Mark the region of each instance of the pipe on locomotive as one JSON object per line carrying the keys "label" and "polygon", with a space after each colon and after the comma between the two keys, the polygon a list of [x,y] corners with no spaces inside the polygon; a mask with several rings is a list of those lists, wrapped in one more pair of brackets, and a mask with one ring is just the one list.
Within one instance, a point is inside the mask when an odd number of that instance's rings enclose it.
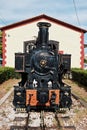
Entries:
{"label": "pipe on locomotive", "polygon": [[38,37],[37,41],[38,39],[39,45],[43,46],[47,46],[47,44],[49,39],[49,35],[48,28],[52,25],[50,23],[44,22],[41,22],[37,23],[38,28],[39,27]]}

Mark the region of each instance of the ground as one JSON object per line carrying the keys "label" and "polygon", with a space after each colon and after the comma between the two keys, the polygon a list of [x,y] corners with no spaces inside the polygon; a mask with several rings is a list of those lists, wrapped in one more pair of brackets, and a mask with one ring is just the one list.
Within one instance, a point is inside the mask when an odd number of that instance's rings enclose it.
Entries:
{"label": "ground", "polygon": [[19,79],[8,79],[10,80],[3,82],[5,83],[0,84],[0,100],[12,87],[20,81]]}
{"label": "ground", "polygon": [[[69,110],[67,111],[70,115],[72,117],[73,125],[74,123],[77,129],[75,130],[87,130],[87,109],[83,107],[79,104],[79,102],[74,99],[73,98],[73,103],[74,103],[71,108],[69,112]],[[6,100],[6,103],[2,104],[0,107],[0,125],[1,129],[0,130],[6,130],[8,129],[3,129],[6,127],[10,125],[11,125],[12,121],[11,123],[11,119],[13,122],[13,118],[15,118],[15,113],[13,108],[14,108],[12,103],[13,99],[13,94],[12,96],[11,94],[12,98],[10,96],[9,100]],[[87,101],[87,93],[86,89],[82,86],[80,84],[80,86],[76,83],[70,80],[66,79],[64,79],[64,81],[65,83],[70,85],[73,93],[75,93],[83,99]],[[7,81],[6,81],[0,85],[0,98],[1,98],[15,85],[21,80],[19,79],[11,79]]]}
{"label": "ground", "polygon": [[68,79],[64,79],[63,81],[67,84],[71,86],[71,91],[75,94],[82,99],[87,102],[87,87],[84,86],[73,81]]}

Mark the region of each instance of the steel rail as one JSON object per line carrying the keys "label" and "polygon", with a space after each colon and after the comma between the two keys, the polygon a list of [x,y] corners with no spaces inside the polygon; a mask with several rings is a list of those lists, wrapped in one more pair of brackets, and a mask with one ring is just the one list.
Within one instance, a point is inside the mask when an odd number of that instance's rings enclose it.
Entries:
{"label": "steel rail", "polygon": [[46,129],[46,125],[44,121],[44,111],[41,111],[40,114],[41,123],[40,124],[41,130],[45,130]]}
{"label": "steel rail", "polygon": [[78,100],[83,107],[87,108],[87,102],[82,99],[75,94],[73,92],[72,95],[76,100]]}

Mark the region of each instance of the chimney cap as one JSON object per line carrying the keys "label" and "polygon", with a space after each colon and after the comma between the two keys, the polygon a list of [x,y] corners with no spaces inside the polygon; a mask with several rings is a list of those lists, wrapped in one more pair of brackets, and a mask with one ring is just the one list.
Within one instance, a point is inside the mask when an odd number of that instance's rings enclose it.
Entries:
{"label": "chimney cap", "polygon": [[37,26],[41,28],[46,27],[47,27],[47,28],[51,26],[51,24],[47,22],[39,22],[38,21]]}

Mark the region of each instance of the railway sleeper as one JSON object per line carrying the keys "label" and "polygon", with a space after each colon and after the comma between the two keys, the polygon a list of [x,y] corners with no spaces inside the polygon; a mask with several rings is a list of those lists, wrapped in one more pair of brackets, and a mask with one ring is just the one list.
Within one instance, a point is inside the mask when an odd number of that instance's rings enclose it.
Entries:
{"label": "railway sleeper", "polygon": [[[28,127],[27,130],[76,130],[75,126],[67,126],[63,127],[60,129],[56,127],[47,127],[44,129],[43,129],[40,127]],[[10,130],[26,130],[26,126],[11,126]]]}

